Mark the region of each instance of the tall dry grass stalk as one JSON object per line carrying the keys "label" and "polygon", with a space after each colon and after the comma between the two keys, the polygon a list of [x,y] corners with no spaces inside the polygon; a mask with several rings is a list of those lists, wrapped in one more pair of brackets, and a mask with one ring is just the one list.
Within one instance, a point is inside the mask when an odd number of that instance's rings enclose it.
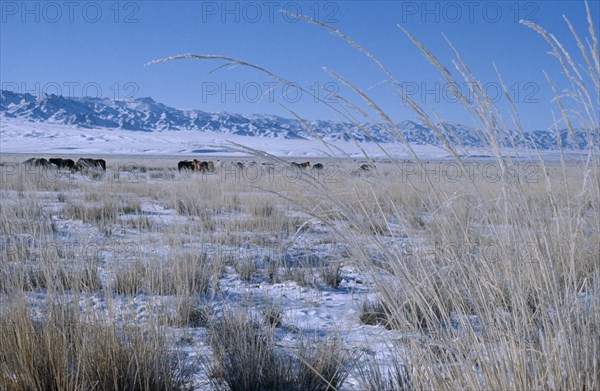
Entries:
{"label": "tall dry grass stalk", "polygon": [[[454,160],[443,162],[424,162],[407,143],[412,162],[391,161],[371,173],[357,172],[355,165],[339,159],[333,182],[327,182],[314,171],[304,171],[293,182],[281,172],[290,165],[284,159],[236,146],[274,164],[275,173],[250,183],[234,176],[181,174],[159,162],[136,163],[129,171],[88,177],[47,171],[21,172],[2,178],[0,209],[0,388],[9,390],[42,389],[185,389],[195,364],[184,362],[173,333],[206,326],[214,360],[205,366],[216,389],[340,389],[353,366],[340,339],[315,349],[308,343],[283,352],[274,341],[285,320],[284,309],[271,305],[260,318],[236,311],[220,314],[212,304],[229,304],[221,279],[239,279],[240,285],[293,280],[316,289],[339,287],[341,267],[349,263],[367,273],[376,297],[363,305],[361,321],[382,326],[382,333],[390,333],[389,356],[382,352],[354,373],[364,389],[503,389],[594,390],[600,388],[600,167],[597,144],[600,65],[595,28],[588,8],[589,37],[584,40],[567,20],[586,66],[579,67],[565,46],[539,26],[526,23],[549,43],[573,89],[567,95],[556,96],[557,130],[564,125],[573,139],[579,131],[588,136],[588,148],[575,151],[560,150],[558,162],[547,161],[536,149],[519,151],[518,159],[504,154],[512,129],[524,133],[515,108],[509,123],[485,92],[456,49],[455,72],[444,66],[415,36],[405,32],[447,82],[469,81],[471,100],[457,98],[478,122],[479,133],[493,153],[490,163],[499,175],[491,181],[485,166],[461,157],[441,119],[412,100],[407,102],[424,124],[434,130]],[[364,91],[331,70],[330,74],[362,98],[373,115],[344,99],[345,109],[331,108],[358,128],[362,124],[347,113],[387,124],[400,142],[407,142],[390,118]],[[306,245],[309,235],[325,244],[344,244],[350,250],[343,256],[306,253],[305,260],[285,252]],[[336,29],[311,21],[332,32],[374,61],[400,95],[399,80],[368,50]],[[177,57],[225,61],[253,68],[283,82],[282,78],[254,65],[226,57],[188,55]],[[74,233],[76,245],[88,242],[92,251],[72,251],[60,241]],[[439,173],[445,163],[468,174],[451,180]],[[312,221],[325,223],[331,235],[312,230]],[[138,304],[146,299],[144,317]],[[395,338],[398,332],[406,332],[406,338]]]}
{"label": "tall dry grass stalk", "polygon": [[[406,352],[406,363],[389,363],[401,375],[403,365],[411,369],[407,389],[567,389],[592,390],[600,387],[600,254],[600,168],[597,144],[600,67],[597,38],[587,2],[588,36],[583,40],[565,17],[585,64],[580,67],[561,42],[535,23],[522,22],[546,39],[572,87],[566,96],[559,94],[552,83],[558,117],[554,128],[559,138],[559,128],[566,127],[573,142],[577,132],[583,132],[588,147],[576,149],[577,159],[568,163],[565,149],[561,147],[559,165],[546,161],[536,148],[518,152],[517,159],[504,153],[515,131],[524,135],[515,104],[504,89],[513,111],[509,121],[493,101],[455,48],[454,72],[447,67],[412,34],[402,30],[448,83],[459,84],[465,80],[472,100],[457,95],[458,100],[477,123],[478,132],[493,155],[492,162],[500,172],[499,180],[491,183],[480,175],[474,179],[440,184],[425,173],[421,182],[409,179],[398,189],[398,183],[380,174],[330,187],[305,174],[303,184],[312,196],[308,204],[295,195],[281,194],[324,222],[352,247],[354,257],[373,279],[390,328],[421,332],[422,338],[395,348]],[[403,93],[400,81],[364,47],[336,29],[300,15],[294,15],[329,30],[369,58],[382,71],[397,94],[406,97],[406,102],[425,126],[434,131],[461,171],[469,172],[468,162],[449,141],[453,135],[440,117]],[[347,111],[333,109],[360,129],[360,123],[344,113],[350,112],[385,123],[410,152],[421,170],[423,163],[391,119],[364,91],[332,70],[329,75],[355,92],[375,115],[371,115],[344,99]],[[157,61],[186,58],[223,61],[252,68],[282,83],[287,80],[259,66],[228,57],[185,55]],[[538,174],[534,181],[524,181],[513,169],[534,163]],[[393,239],[417,244],[422,251],[412,252],[390,244]],[[389,384],[378,375],[369,377],[378,384]],[[395,162],[398,176],[403,174],[403,164]],[[375,263],[373,253],[380,255]]]}
{"label": "tall dry grass stalk", "polygon": [[[371,271],[391,325],[403,329],[419,329],[425,332],[426,342],[408,344],[408,364],[412,369],[410,384],[417,389],[595,389],[600,387],[600,330],[597,325],[600,320],[600,168],[597,144],[599,80],[598,45],[589,9],[586,4],[590,34],[586,48],[566,17],[586,64],[582,73],[562,44],[539,26],[528,22],[524,23],[542,35],[551,46],[572,86],[568,99],[557,94],[556,99],[561,125],[567,128],[574,141],[576,132],[585,132],[588,148],[578,151],[579,159],[574,163],[566,163],[562,148],[560,164],[557,168],[545,162],[536,150],[527,151],[528,161],[534,161],[541,173],[535,183],[525,183],[510,172],[511,168],[525,164],[503,154],[504,137],[512,129],[457,52],[454,64],[461,78],[456,78],[416,37],[404,31],[448,83],[471,82],[473,102],[461,99],[467,111],[477,119],[502,174],[499,183],[490,184],[480,181],[464,181],[460,190],[451,191],[451,186],[429,181],[427,191],[419,195],[427,221],[416,235],[429,242],[434,252],[409,257],[382,242],[383,235],[373,235],[372,230],[359,230],[359,235],[342,235],[354,248],[365,269]],[[372,214],[373,204],[361,196],[360,210],[350,209],[346,215],[351,219],[357,215],[368,220],[367,226],[406,220],[410,219],[391,196],[375,197],[375,208],[385,212]],[[435,113],[429,114],[413,100],[410,105],[429,128],[438,129],[441,142],[449,138]],[[365,237],[385,256],[385,268],[374,267],[370,255],[361,244]],[[458,156],[451,145],[446,145],[458,164],[464,168],[467,162]],[[381,110],[367,96],[362,97],[378,114]],[[344,39],[372,58],[361,46],[339,34]],[[375,187],[387,187],[382,179],[369,183]],[[329,194],[322,195],[336,205],[340,202]],[[573,118],[573,106],[579,108],[579,118]],[[374,194],[395,194],[375,189]],[[387,75],[391,76],[385,67],[374,60]],[[511,125],[522,132],[518,121]],[[392,86],[401,87],[392,76]],[[418,187],[408,182],[414,192]],[[485,248],[494,250],[486,255]]]}

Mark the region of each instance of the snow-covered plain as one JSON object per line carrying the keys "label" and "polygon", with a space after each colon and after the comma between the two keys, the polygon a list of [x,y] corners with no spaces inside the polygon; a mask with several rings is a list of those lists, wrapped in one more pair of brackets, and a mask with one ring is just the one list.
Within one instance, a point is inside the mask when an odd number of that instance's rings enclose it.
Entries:
{"label": "snow-covered plain", "polygon": [[[146,216],[154,228],[149,231],[127,228],[118,223],[102,229],[92,222],[86,222],[64,217],[62,201],[56,202],[58,192],[38,191],[31,195],[51,217],[55,231],[52,241],[41,246],[65,248],[65,253],[77,256],[93,251],[100,261],[99,270],[102,286],[110,285],[111,272],[122,262],[123,252],[119,246],[134,246],[134,255],[142,259],[170,258],[175,251],[196,251],[201,248],[210,256],[226,254],[233,259],[265,266],[265,256],[277,257],[292,265],[302,265],[308,258],[320,263],[326,260],[342,261],[339,287],[332,288],[320,281],[318,266],[311,272],[315,274],[303,285],[291,280],[270,281],[260,276],[247,280],[242,279],[233,266],[227,266],[219,281],[218,293],[209,304],[217,313],[230,306],[242,305],[258,313],[270,302],[282,308],[283,322],[276,335],[278,345],[291,348],[302,341],[338,336],[343,343],[343,347],[356,361],[351,367],[358,368],[364,360],[384,360],[393,350],[390,345],[393,341],[408,338],[417,338],[418,334],[402,333],[377,325],[365,325],[359,320],[360,309],[364,301],[375,297],[369,277],[362,273],[349,261],[346,247],[337,241],[329,228],[301,211],[283,211],[287,216],[301,221],[301,228],[294,234],[270,245],[256,245],[244,240],[223,246],[209,241],[210,234],[198,233],[189,238],[190,245],[182,249],[169,244],[169,235],[156,233],[171,227],[183,226],[193,223],[193,218],[178,215],[174,209],[165,208],[163,200],[157,200],[144,196],[140,197],[141,209],[138,213],[119,215],[119,222]],[[82,293],[77,296],[81,310],[116,317],[118,322],[129,322],[133,319],[141,324],[145,324],[157,308],[176,308],[176,296],[141,293],[132,297],[116,295],[107,302],[106,291]],[[172,328],[169,332],[178,335],[179,346],[191,364],[210,353],[205,326],[186,328]],[[69,202],[79,202],[91,195],[69,191],[70,186],[91,186],[88,190],[102,192],[103,180],[91,180],[83,176],[62,172],[50,179],[64,181],[65,185],[60,193],[68,193]],[[166,179],[153,179],[150,174],[136,173],[136,183],[145,182],[151,187],[165,180],[175,186],[183,180],[194,180],[202,177],[192,174],[177,174]],[[43,312],[48,296],[44,290],[35,290],[27,293],[29,304],[38,314]],[[194,376],[195,388],[202,391],[211,389],[205,377],[204,368],[200,366]],[[236,220],[251,217],[242,212],[222,212],[212,219]],[[354,371],[340,390],[361,390]],[[20,202],[18,197],[9,190],[1,190],[2,195],[10,205]],[[127,173],[114,172],[109,168],[103,179],[127,178]],[[410,244],[408,238],[397,236],[389,238],[394,245]],[[219,183],[219,175],[212,175],[207,179],[215,185]],[[125,195],[113,189],[109,197],[119,198]],[[182,233],[177,239],[183,239],[186,234]],[[222,232],[226,235],[236,235],[231,232]],[[79,152],[92,153],[85,149]]]}
{"label": "snow-covered plain", "polygon": [[[329,144],[316,140],[256,137],[187,130],[146,132],[105,128],[93,129],[61,124],[53,124],[3,118],[0,124],[0,156],[7,154],[35,155],[40,157],[101,155],[106,156],[183,157],[240,157],[248,154],[240,151],[243,147],[264,152],[283,158],[323,159],[328,157],[362,159],[366,156],[373,159],[410,159],[411,155],[404,145],[386,143],[383,150],[378,144],[370,142],[357,144],[349,141],[336,141]],[[232,267],[227,268],[219,283],[220,293],[210,305],[219,310],[230,304],[251,303],[257,311],[264,307],[267,299],[279,305],[283,313],[283,324],[277,335],[279,345],[290,346],[309,335],[319,336],[338,335],[346,348],[357,359],[354,368],[359,367],[364,360],[388,361],[392,342],[421,336],[361,323],[359,319],[360,307],[365,301],[374,297],[373,287],[367,275],[362,274],[352,262],[344,262],[340,272],[341,281],[338,288],[331,288],[316,280],[313,284],[301,285],[292,281],[270,282],[263,279],[244,281]],[[108,236],[92,223],[84,223],[61,217],[59,213],[52,217],[57,230],[67,243],[92,243],[102,249],[111,249],[113,241],[142,243],[141,251],[145,254],[159,254],[169,245],[158,235],[131,230],[112,231]],[[336,246],[329,229],[309,216],[300,213],[295,216],[304,221],[303,229],[276,245],[284,249],[283,257],[291,262],[301,262],[312,254],[325,259],[340,259],[340,248]],[[170,305],[176,298],[139,294],[131,304],[130,298],[114,298],[111,304],[118,312],[129,313],[133,305],[137,321],[145,322],[156,305]],[[172,209],[165,208],[160,201],[143,198],[140,214],[151,220],[153,225],[160,227],[189,223]],[[186,336],[181,338],[183,349],[191,362],[207,351],[206,328],[200,327],[174,331]],[[255,248],[256,253],[247,252],[245,243],[218,249],[231,252],[235,256],[242,254],[248,261],[260,264],[269,248]],[[413,150],[423,159],[447,159],[452,157],[447,151],[433,145],[413,145]],[[95,311],[105,311],[107,306],[103,294],[80,295],[81,308],[91,308]],[[416,240],[393,234],[388,239],[390,246],[412,246]],[[352,372],[341,390],[361,390],[356,373]],[[33,308],[41,308],[46,298],[42,292],[33,292],[28,296]],[[49,199],[44,208],[50,211],[60,209],[55,200],[56,195],[40,193],[34,197]],[[202,371],[195,375],[197,389],[210,390]],[[115,256],[110,254],[110,250],[102,250],[102,266],[106,267]],[[470,150],[471,156],[482,157],[489,156],[489,152]],[[66,181],[87,181],[82,177],[70,175]],[[234,214],[221,213],[221,218],[244,218]],[[111,178],[123,174],[108,170],[106,177]],[[149,175],[140,179],[147,180],[150,188],[155,180]],[[545,156],[559,156],[556,152],[549,153]],[[182,174],[176,173],[174,178],[178,179]]]}
{"label": "snow-covered plain", "polygon": [[[324,157],[333,156],[343,158],[365,158],[361,148],[370,158],[383,158],[388,156],[401,159],[411,157],[404,144],[385,144],[385,152],[377,144],[370,142],[357,144],[350,141],[336,141],[329,144],[319,140],[309,140],[244,136],[194,130],[143,132],[127,130],[102,128],[92,129],[68,125],[26,121],[19,119],[1,118],[0,123],[0,153],[77,155],[155,155],[159,156],[192,155],[237,156],[245,154],[234,151],[242,146],[262,151],[280,157]],[[441,148],[429,145],[414,145],[415,152],[426,158],[444,158],[450,155]]]}

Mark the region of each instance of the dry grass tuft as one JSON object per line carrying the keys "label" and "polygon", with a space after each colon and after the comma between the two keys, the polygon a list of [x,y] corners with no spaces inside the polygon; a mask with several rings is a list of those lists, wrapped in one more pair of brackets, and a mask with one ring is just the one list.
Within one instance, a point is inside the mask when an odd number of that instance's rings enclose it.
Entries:
{"label": "dry grass tuft", "polygon": [[345,367],[348,358],[347,353],[342,352],[339,341],[333,341],[312,345],[300,344],[297,354],[293,355],[277,349],[274,340],[273,325],[267,325],[251,315],[247,315],[238,310],[225,313],[215,324],[211,331],[211,345],[215,359],[209,366],[212,386],[216,389],[231,390],[247,390],[251,389],[270,390],[325,390],[338,389],[343,382],[347,374]]}

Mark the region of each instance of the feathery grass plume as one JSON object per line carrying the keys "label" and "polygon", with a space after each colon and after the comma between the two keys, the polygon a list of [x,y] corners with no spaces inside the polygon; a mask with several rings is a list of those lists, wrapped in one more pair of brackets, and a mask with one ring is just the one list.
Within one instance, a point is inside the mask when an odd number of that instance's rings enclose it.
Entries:
{"label": "feathery grass plume", "polygon": [[[408,389],[597,389],[600,385],[600,363],[596,358],[600,351],[600,335],[595,325],[600,323],[600,264],[600,244],[597,233],[600,227],[600,174],[598,154],[598,102],[600,71],[597,40],[590,10],[586,2],[589,38],[582,40],[566,17],[566,21],[586,66],[581,69],[565,45],[538,25],[526,21],[522,23],[539,33],[550,46],[572,88],[566,96],[560,95],[548,76],[560,117],[555,127],[558,142],[562,141],[558,125],[565,125],[579,160],[570,162],[561,143],[558,164],[546,160],[541,153],[527,144],[515,104],[509,98],[511,125],[463,59],[458,49],[445,38],[456,57],[453,61],[458,77],[409,31],[402,31],[448,83],[468,82],[472,101],[461,95],[456,97],[477,125],[478,135],[492,152],[492,160],[499,172],[498,180],[490,183],[481,167],[471,168],[452,143],[455,135],[435,111],[429,112],[409,97],[405,102],[435,135],[463,172],[473,172],[473,177],[452,183],[438,183],[425,174],[421,183],[409,177],[401,186],[383,175],[347,179],[353,195],[316,183],[303,189],[310,192],[310,203],[300,196],[275,192],[329,226],[342,242],[350,245],[352,257],[370,275],[385,311],[386,325],[393,329],[404,329],[419,333],[422,339],[392,345],[411,363],[390,362],[396,372],[363,376],[367,384],[392,385]],[[334,70],[324,69],[365,103],[408,150],[416,163],[423,163],[391,119],[369,95]],[[293,15],[328,30],[369,58],[380,69],[397,94],[402,96],[402,85],[386,66],[360,44],[337,29],[302,15]],[[177,58],[219,59],[255,69],[280,81],[286,80],[260,67],[227,57],[186,55]],[[505,148],[514,146],[519,136],[524,142],[526,160],[517,160],[505,154]],[[419,243],[423,251],[411,253],[389,244],[393,241]],[[527,181],[513,169],[530,163],[536,176]],[[370,115],[346,98],[340,101],[353,112],[370,119]],[[577,133],[584,132],[587,147],[579,146]],[[347,114],[335,108],[335,112],[360,128]],[[394,226],[400,224],[405,235],[395,233]],[[505,96],[507,87],[496,68]],[[393,174],[404,174],[397,162]],[[307,175],[301,184],[311,183],[314,179]],[[264,154],[237,146],[260,157]],[[409,198],[416,206],[407,208]],[[421,223],[412,225],[418,215]],[[313,207],[317,199],[319,210]]]}

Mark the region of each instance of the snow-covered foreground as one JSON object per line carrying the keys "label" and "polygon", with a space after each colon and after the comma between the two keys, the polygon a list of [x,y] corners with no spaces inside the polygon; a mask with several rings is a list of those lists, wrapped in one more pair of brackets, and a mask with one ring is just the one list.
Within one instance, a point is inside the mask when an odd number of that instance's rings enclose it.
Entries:
{"label": "snow-covered foreground", "polygon": [[[309,182],[326,178],[311,170],[303,172],[313,178],[306,181],[284,175],[290,164],[265,160],[255,165],[266,174],[257,182],[249,180],[250,166],[239,175],[231,175],[238,159],[224,159],[215,173],[178,172],[174,164],[152,158],[212,154],[226,157],[225,144],[232,141],[282,157],[295,156],[327,160],[318,142],[233,136],[184,131],[151,133],[86,129],[12,122],[1,125],[1,153],[38,155],[114,155],[145,155],[125,160],[126,165],[110,164],[106,173],[48,170],[11,163],[2,169],[0,232],[4,262],[0,271],[0,305],[12,306],[6,277],[23,267],[35,277],[22,291],[35,314],[41,318],[51,299],[78,302],[81,311],[101,320],[103,315],[121,324],[149,325],[155,317],[178,316],[183,301],[191,299],[192,305],[208,307],[216,319],[231,307],[260,316],[275,307],[282,317],[274,335],[277,348],[291,351],[305,341],[319,342],[336,336],[352,361],[346,366],[350,374],[339,390],[363,390],[366,383],[357,369],[378,363],[385,374],[394,362],[404,362],[404,348],[425,352],[412,371],[424,369],[419,385],[428,384],[439,368],[460,368],[451,378],[464,371],[491,388],[496,377],[482,372],[483,362],[495,367],[494,349],[514,337],[525,346],[531,339],[517,335],[510,319],[523,313],[529,331],[555,342],[553,326],[562,308],[573,306],[582,323],[570,322],[569,327],[590,327],[598,317],[598,284],[588,280],[597,251],[597,195],[591,194],[577,211],[579,242],[574,248],[583,283],[565,287],[565,298],[550,299],[540,290],[536,300],[547,300],[547,320],[539,321],[537,308],[530,317],[529,285],[539,283],[540,250],[531,251],[532,238],[511,234],[518,227],[527,235],[551,232],[549,243],[559,243],[567,237],[562,225],[546,219],[543,211],[522,223],[520,211],[514,220],[506,222],[502,188],[518,181],[478,178],[476,193],[469,177],[438,176],[427,189],[418,174],[409,186],[392,163],[377,163],[377,174],[359,171],[357,162],[340,159],[331,179],[311,188]],[[364,303],[374,303],[386,288],[406,302],[409,289],[400,285],[408,280],[429,295],[428,283],[444,291],[426,305],[452,302],[445,318],[428,331],[411,318],[417,310],[401,308],[410,326],[388,329],[380,322],[361,322]],[[168,323],[167,332],[193,372],[195,390],[211,391],[205,368],[197,360],[211,360],[210,325]],[[86,266],[96,271],[98,280],[78,292],[50,293],[44,275],[36,277],[35,270],[49,256],[51,267]],[[509,171],[527,178],[522,188],[534,214],[546,207],[546,199],[538,199],[547,177],[581,179],[578,165],[565,174],[550,164],[546,173],[537,165],[515,166],[526,171]],[[210,274],[209,290],[189,293],[184,283],[197,272]],[[448,157],[440,149],[422,146],[420,153],[434,160]],[[194,270],[203,261],[219,266],[209,270]],[[382,157],[374,144],[362,144],[374,156]],[[447,355],[442,349],[460,352],[446,365]],[[438,161],[426,173],[444,173]],[[566,205],[571,199],[556,190],[556,197]],[[344,143],[355,155],[362,156],[359,147]],[[408,157],[399,145],[395,157]],[[512,351],[500,358],[512,362]],[[339,201],[327,203],[329,194]],[[455,229],[464,223],[468,229]]]}
{"label": "snow-covered foreground", "polygon": [[[363,303],[374,298],[372,282],[351,259],[346,246],[338,241],[329,228],[309,215],[276,200],[276,205],[263,201],[260,189],[234,184],[232,188],[245,196],[243,200],[229,191],[219,175],[208,175],[173,173],[174,169],[168,167],[163,171],[136,172],[136,182],[129,183],[130,173],[109,170],[103,176],[92,180],[84,175],[61,172],[57,175],[39,177],[33,181],[35,188],[48,186],[56,190],[29,190],[26,197],[34,204],[23,203],[15,191],[6,189],[2,193],[4,211],[26,209],[34,205],[44,211],[37,221],[5,221],[1,240],[10,260],[34,264],[53,256],[66,264],[80,260],[96,262],[100,289],[68,294],[60,300],[78,300],[81,311],[100,318],[104,315],[119,322],[145,324],[164,310],[176,316],[179,296],[171,294],[152,294],[152,288],[142,289],[134,295],[115,294],[110,287],[127,266],[139,262],[151,269],[188,254],[205,254],[209,259],[224,262],[218,281],[201,301],[217,315],[228,308],[242,307],[259,315],[269,305],[275,305],[281,312],[281,326],[277,328],[276,341],[280,347],[292,349],[300,343],[338,337],[344,350],[355,360],[350,366],[357,368],[366,360],[386,361],[393,341],[418,335],[389,330],[381,325],[366,325],[359,320]],[[207,327],[171,327],[167,333],[177,335],[177,344],[195,370],[195,389],[210,390],[204,367],[196,365],[211,354],[207,339]],[[207,187],[223,186],[223,190],[215,190],[226,200],[205,201],[206,194],[196,194],[203,210],[190,211],[180,206],[181,202],[194,202],[194,196],[184,201],[157,199],[141,189],[174,189],[190,182],[192,189],[201,190]],[[30,308],[41,317],[51,296],[46,289],[27,289],[26,295]],[[8,226],[42,226],[46,220],[52,224],[52,233],[47,237],[33,229],[21,231]],[[115,219],[86,217],[96,208],[113,208],[118,215]],[[336,287],[329,286],[322,275],[332,265],[340,265]],[[23,241],[32,246],[33,259],[24,260],[12,246]],[[356,372],[351,372],[341,390],[360,390]],[[19,178],[6,176],[2,179],[19,188]],[[406,237],[389,238],[396,246],[409,241]],[[90,208],[83,214],[77,215],[77,208]],[[277,229],[278,222],[284,222],[288,228]],[[227,206],[229,198],[234,204]],[[249,267],[250,273],[242,276]]]}

